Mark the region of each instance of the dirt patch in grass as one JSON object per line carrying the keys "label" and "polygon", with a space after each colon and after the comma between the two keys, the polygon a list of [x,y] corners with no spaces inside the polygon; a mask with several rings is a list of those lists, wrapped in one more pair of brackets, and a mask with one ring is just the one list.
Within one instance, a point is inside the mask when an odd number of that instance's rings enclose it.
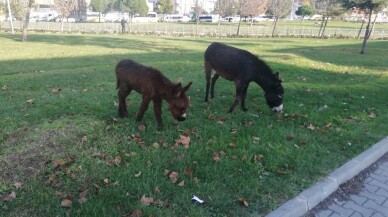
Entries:
{"label": "dirt patch in grass", "polygon": [[75,127],[70,126],[41,131],[40,129],[36,129],[31,132],[25,133],[16,133],[1,145],[3,149],[7,149],[7,153],[0,157],[0,183],[6,183],[23,182],[31,178],[35,178],[45,164],[54,158],[66,155],[64,149],[64,145],[72,141],[76,141],[78,135]]}

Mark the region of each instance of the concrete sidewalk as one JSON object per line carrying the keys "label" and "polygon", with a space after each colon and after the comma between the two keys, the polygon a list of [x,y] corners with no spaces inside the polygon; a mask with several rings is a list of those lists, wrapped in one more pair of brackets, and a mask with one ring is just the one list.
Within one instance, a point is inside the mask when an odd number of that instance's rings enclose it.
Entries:
{"label": "concrete sidewalk", "polygon": [[388,137],[382,140],[333,172],[327,177],[310,188],[304,191],[294,198],[288,201],[277,209],[267,215],[266,217],[299,217],[303,216],[310,217],[335,217],[340,216],[349,217],[388,217]]}

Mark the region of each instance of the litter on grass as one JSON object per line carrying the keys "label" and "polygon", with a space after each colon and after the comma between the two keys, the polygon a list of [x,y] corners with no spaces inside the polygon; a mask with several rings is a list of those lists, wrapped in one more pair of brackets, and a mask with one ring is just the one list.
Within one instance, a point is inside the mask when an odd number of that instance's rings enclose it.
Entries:
{"label": "litter on grass", "polygon": [[196,196],[194,194],[192,200],[194,200],[200,204],[204,203],[205,202]]}

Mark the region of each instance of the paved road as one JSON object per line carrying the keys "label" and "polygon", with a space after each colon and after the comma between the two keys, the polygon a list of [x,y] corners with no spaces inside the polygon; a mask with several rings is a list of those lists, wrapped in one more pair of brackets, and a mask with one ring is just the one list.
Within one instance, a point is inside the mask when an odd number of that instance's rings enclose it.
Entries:
{"label": "paved road", "polygon": [[340,186],[338,190],[305,215],[305,217],[388,217],[388,153],[387,153],[373,164],[358,175],[344,184]]}
{"label": "paved road", "polygon": [[295,197],[289,200],[275,210],[269,213],[266,217],[335,217],[339,216],[344,217],[388,217],[388,136],[332,172],[325,178],[319,181],[311,187],[305,190]]}

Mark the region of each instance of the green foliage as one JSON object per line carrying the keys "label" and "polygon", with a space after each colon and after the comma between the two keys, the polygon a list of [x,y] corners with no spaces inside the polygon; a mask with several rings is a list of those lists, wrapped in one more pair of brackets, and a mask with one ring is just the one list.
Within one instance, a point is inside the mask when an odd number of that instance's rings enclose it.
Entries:
{"label": "green foliage", "polygon": [[370,10],[377,11],[388,5],[388,0],[341,0],[342,4],[346,9],[350,9],[354,7],[356,7],[362,9],[366,9]]}
{"label": "green foliage", "polygon": [[148,7],[145,1],[143,0],[118,0],[118,9],[123,12],[127,12],[133,15],[138,14],[144,16],[146,15],[148,11]]}
{"label": "green foliage", "polygon": [[[388,44],[382,40],[370,41],[368,55],[358,55],[359,40],[332,40],[281,38],[216,38],[221,42],[247,50],[262,57],[274,71],[279,71],[285,89],[284,114],[275,114],[267,106],[261,88],[251,82],[246,100],[249,111],[243,112],[238,108],[231,114],[226,112],[233,101],[235,88],[233,82],[219,78],[215,88],[215,97],[205,104],[204,99],[205,80],[203,70],[203,52],[215,38],[134,36],[112,35],[30,34],[28,43],[20,43],[18,37],[7,33],[0,33],[1,50],[7,51],[7,55],[0,55],[0,130],[0,197],[15,191],[16,200],[0,202],[1,217],[22,216],[124,216],[135,210],[140,210],[144,216],[262,216],[294,196],[387,135],[388,119],[386,93],[388,80],[386,54]],[[151,104],[142,122],[135,122],[142,96],[134,91],[128,98],[129,119],[119,119],[117,113],[117,93],[114,69],[117,62],[124,58],[130,58],[143,64],[157,68],[173,81],[194,82],[187,94],[192,106],[187,110],[188,120],[179,123],[174,121],[165,102],[162,117],[166,129],[157,132]],[[189,145],[175,144],[182,134],[191,138]],[[191,200],[193,194],[204,200],[205,205],[199,205]],[[173,183],[169,177],[173,171],[179,174],[178,182]],[[141,200],[143,196],[155,199],[148,207]],[[60,203],[67,198],[73,202],[71,207],[62,207]],[[238,199],[242,198],[250,204],[246,208]],[[15,182],[23,182],[22,188],[15,188]],[[87,189],[86,197],[80,195]]]}
{"label": "green foliage", "polygon": [[109,8],[109,6],[111,2],[111,0],[91,0],[90,3],[90,7],[92,7],[93,11],[100,12],[104,12],[108,10]]}
{"label": "green foliage", "polygon": [[295,13],[296,15],[304,17],[305,16],[309,16],[313,14],[314,12],[314,8],[310,5],[305,4],[301,6],[300,6],[296,12]]}
{"label": "green foliage", "polygon": [[161,0],[157,3],[158,7],[158,12],[162,14],[169,14],[173,12],[173,4],[172,0]]}

